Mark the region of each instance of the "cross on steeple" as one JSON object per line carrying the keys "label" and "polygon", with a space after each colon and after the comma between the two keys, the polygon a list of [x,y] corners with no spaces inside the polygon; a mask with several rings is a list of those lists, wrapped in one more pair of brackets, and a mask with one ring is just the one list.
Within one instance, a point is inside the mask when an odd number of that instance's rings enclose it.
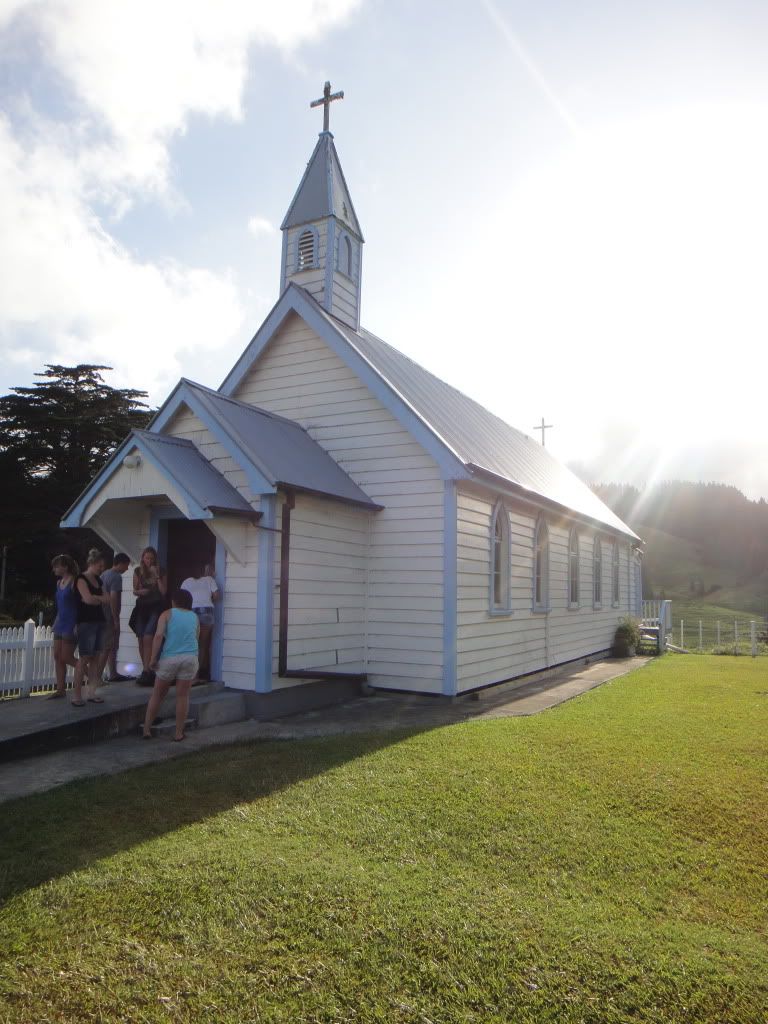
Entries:
{"label": "cross on steeple", "polygon": [[533,428],[534,430],[541,431],[541,440],[542,446],[545,446],[545,431],[548,429],[552,429],[553,425],[549,425],[545,424],[545,420],[542,416],[541,424]]}
{"label": "cross on steeple", "polygon": [[331,86],[329,81],[325,81],[323,97],[310,103],[310,108],[314,108],[322,105],[324,108],[323,132],[329,132],[329,107],[331,102],[337,100],[344,98],[344,92],[341,91],[331,94]]}

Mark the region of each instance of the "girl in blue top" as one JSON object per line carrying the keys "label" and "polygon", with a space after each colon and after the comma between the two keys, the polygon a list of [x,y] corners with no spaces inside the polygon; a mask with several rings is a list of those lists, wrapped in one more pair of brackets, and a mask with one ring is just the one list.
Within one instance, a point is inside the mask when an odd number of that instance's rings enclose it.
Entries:
{"label": "girl in blue top", "polygon": [[176,719],[175,742],[185,739],[184,726],[188,711],[190,689],[198,670],[199,619],[192,610],[192,595],[184,589],[177,589],[172,596],[172,608],[160,615],[154,637],[149,668],[155,671],[155,684],[147,709],[143,730],[144,739],[152,738],[151,728],[160,706],[172,684],[176,685]]}
{"label": "girl in blue top", "polygon": [[58,699],[65,697],[67,665],[77,669],[78,660],[75,656],[77,613],[78,604],[75,589],[79,568],[76,562],[68,555],[63,554],[52,558],[51,567],[57,579],[55,596],[56,602],[56,616],[53,626],[53,650],[56,684],[56,689],[47,699]]}

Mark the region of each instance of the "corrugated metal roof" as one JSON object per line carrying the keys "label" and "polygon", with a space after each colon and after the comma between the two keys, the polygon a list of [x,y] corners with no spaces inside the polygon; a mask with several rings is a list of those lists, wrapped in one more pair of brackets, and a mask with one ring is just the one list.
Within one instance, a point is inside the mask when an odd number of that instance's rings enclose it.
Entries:
{"label": "corrugated metal roof", "polygon": [[362,240],[362,234],[340,164],[331,133],[322,132],[308,163],[306,170],[281,226],[282,230],[334,216],[348,227]]}
{"label": "corrugated metal roof", "polygon": [[229,435],[235,443],[273,485],[282,485],[305,491],[310,491],[372,508],[379,508],[320,445],[296,422],[228,397],[189,380],[184,380],[185,384],[195,392],[196,397]]}
{"label": "corrugated metal roof", "polygon": [[315,306],[384,380],[472,472],[486,472],[521,489],[637,539],[637,535],[617,516],[569,469],[550,454],[542,444],[507,423],[455,388],[441,380],[390,345],[364,329],[356,331],[327,314],[310,296]]}
{"label": "corrugated metal roof", "polygon": [[147,448],[172,479],[176,479],[201,508],[254,515],[254,510],[247,500],[210,464],[191,441],[141,430],[135,430],[131,433]]}

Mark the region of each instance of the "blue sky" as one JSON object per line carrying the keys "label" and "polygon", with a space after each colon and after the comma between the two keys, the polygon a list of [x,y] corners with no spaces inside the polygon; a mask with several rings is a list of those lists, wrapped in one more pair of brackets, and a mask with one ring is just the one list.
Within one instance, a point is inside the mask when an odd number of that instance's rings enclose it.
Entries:
{"label": "blue sky", "polygon": [[346,98],[332,107],[331,125],[365,238],[362,315],[364,325],[527,432],[544,415],[554,426],[547,444],[591,479],[646,481],[680,476],[736,483],[752,496],[768,495],[768,467],[762,411],[765,375],[768,145],[766,141],[768,8],[756,2],[514,3],[497,0],[293,0],[284,4],[166,0],[0,0],[0,289],[1,389],[28,383],[45,362],[99,361],[115,366],[111,383],[145,388],[158,403],[182,374],[216,387],[278,296],[280,224],[321,127],[321,112],[308,110],[327,78]]}

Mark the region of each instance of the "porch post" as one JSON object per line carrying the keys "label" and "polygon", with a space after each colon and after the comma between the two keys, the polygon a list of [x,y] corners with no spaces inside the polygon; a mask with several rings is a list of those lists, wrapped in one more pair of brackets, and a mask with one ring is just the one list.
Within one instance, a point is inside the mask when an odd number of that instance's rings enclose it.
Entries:
{"label": "porch post", "polygon": [[255,689],[257,693],[270,693],[272,688],[272,662],[274,603],[274,574],[277,496],[273,494],[261,495],[259,508],[264,513],[259,525],[257,599]]}
{"label": "porch post", "polygon": [[457,664],[457,490],[455,481],[444,480],[443,516],[443,678],[442,691],[445,696],[452,697],[458,693]]}

